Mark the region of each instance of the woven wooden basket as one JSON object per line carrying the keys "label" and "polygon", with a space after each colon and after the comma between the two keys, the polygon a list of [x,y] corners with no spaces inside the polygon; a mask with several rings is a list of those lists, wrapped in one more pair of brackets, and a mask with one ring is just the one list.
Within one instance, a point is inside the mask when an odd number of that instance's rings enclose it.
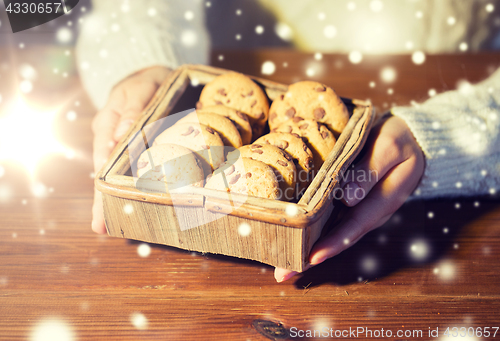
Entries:
{"label": "woven wooden basket", "polygon": [[[95,180],[96,188],[102,193],[106,227],[109,235],[119,237],[172,246],[189,250],[221,254],[259,261],[270,265],[302,272],[308,264],[309,252],[320,235],[325,224],[330,217],[336,203],[334,191],[339,185],[339,180],[363,147],[374,119],[373,109],[369,103],[359,100],[343,99],[351,115],[349,122],[327,159],[300,200],[296,204],[267,199],[234,195],[228,200],[227,193],[203,188],[194,188],[175,196],[155,189],[155,185],[137,188],[137,179],[132,176],[131,166],[150,141],[145,141],[144,131],[148,129],[149,136],[157,136],[159,127],[152,123],[168,116],[194,107],[201,91],[202,86],[227,70],[197,65],[187,65],[179,68],[164,82],[142,114],[116,148]],[[287,91],[287,86],[266,80],[252,77],[265,91],[271,101]]]}

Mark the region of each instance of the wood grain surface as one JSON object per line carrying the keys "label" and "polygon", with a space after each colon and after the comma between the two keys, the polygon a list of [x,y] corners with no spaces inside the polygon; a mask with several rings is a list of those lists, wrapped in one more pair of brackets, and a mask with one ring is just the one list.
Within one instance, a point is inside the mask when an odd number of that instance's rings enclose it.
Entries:
{"label": "wood grain surface", "polygon": [[[90,123],[95,111],[76,77],[72,75],[61,89],[51,90],[52,99],[67,98],[57,121],[59,138],[77,151],[74,159],[56,155],[45,158],[38,168],[37,179],[53,190],[44,198],[33,197],[29,174],[15,163],[2,162],[5,173],[0,179],[0,187],[8,186],[11,195],[3,195],[0,202],[0,340],[41,340],[33,337],[39,333],[55,336],[72,336],[72,340],[276,340],[288,330],[347,330],[362,327],[373,330],[391,330],[393,337],[380,337],[381,340],[442,340],[445,327],[499,327],[500,289],[500,205],[497,196],[447,200],[417,201],[405,204],[388,223],[368,235],[346,252],[282,284],[275,283],[272,268],[256,262],[206,254],[192,253],[168,247],[152,245],[149,256],[141,257],[137,251],[145,249],[140,243],[96,235],[90,229],[93,190]],[[333,86],[341,96],[371,100],[379,113],[393,105],[406,105],[427,99],[429,89],[435,89],[438,93],[456,88],[458,80],[476,82],[485,78],[500,65],[500,54],[428,55],[423,65],[413,65],[410,55],[366,56],[360,64],[351,64],[346,55],[323,55],[322,61],[316,61],[313,55],[286,50],[263,50],[254,52],[218,51],[213,54],[213,65],[259,76],[263,61],[275,62],[276,71],[269,79],[285,84],[306,78],[307,67],[319,69],[312,78]],[[390,84],[381,81],[380,72],[385,67],[393,67],[398,77]],[[411,246],[427,247],[427,256],[419,260],[411,256]],[[64,119],[67,110],[75,110],[79,115],[73,123]],[[410,333],[414,330],[422,330],[422,336],[396,336],[397,330]],[[429,329],[439,328],[439,337],[428,337]],[[258,332],[258,328],[276,336],[267,338]],[[264,320],[276,323],[272,326],[255,320]]]}

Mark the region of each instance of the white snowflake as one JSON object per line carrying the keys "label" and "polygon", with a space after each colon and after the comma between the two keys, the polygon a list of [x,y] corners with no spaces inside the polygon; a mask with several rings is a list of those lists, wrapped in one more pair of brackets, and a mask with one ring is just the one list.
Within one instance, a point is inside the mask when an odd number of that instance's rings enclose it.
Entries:
{"label": "white snowflake", "polygon": [[466,51],[468,48],[468,44],[464,42],[463,42],[459,44],[459,49],[462,51]]}
{"label": "white snowflake", "polygon": [[250,225],[246,223],[243,223],[238,226],[238,233],[243,237],[247,237],[251,232],[251,227]]}
{"label": "white snowflake", "polygon": [[139,312],[133,312],[130,318],[132,325],[136,328],[140,330],[143,330],[147,329],[148,323],[146,316]]}
{"label": "white snowflake", "polygon": [[61,27],[63,28],[58,29],[56,33],[56,38],[59,43],[61,43],[65,44],[71,42],[73,38],[73,33],[71,29],[65,27]]}
{"label": "white snowflake", "polygon": [[384,67],[380,72],[380,77],[383,81],[387,83],[391,83],[394,82],[397,77],[397,73],[395,69],[393,67],[387,66],[389,67]]}
{"label": "white snowflake", "polygon": [[374,12],[378,12],[382,11],[383,7],[383,2],[380,0],[372,0],[370,3],[370,9]]}
{"label": "white snowflake", "polygon": [[261,73],[265,75],[271,75],[275,73],[276,67],[273,61],[266,61],[262,64],[261,69]]}
{"label": "white snowflake", "polygon": [[451,26],[455,24],[456,23],[456,19],[453,17],[451,16],[447,18],[447,24]]}
{"label": "white snowflake", "polygon": [[151,253],[151,247],[146,243],[142,243],[138,246],[137,251],[138,255],[143,258],[144,258],[148,257]]}
{"label": "white snowflake", "polygon": [[425,54],[421,51],[417,51],[412,54],[412,60],[415,64],[419,65],[424,63],[426,58]]}
{"label": "white snowflake", "polygon": [[256,34],[260,34],[259,35],[264,33],[264,27],[261,25],[259,25],[255,27],[255,30]]}
{"label": "white snowflake", "polygon": [[431,88],[432,89],[429,89],[428,93],[429,97],[434,97],[437,93],[435,89]]}
{"label": "white snowflake", "polygon": [[329,39],[333,39],[337,34],[337,30],[335,26],[331,25],[328,25],[324,27],[323,32],[324,36]]}
{"label": "white snowflake", "polygon": [[363,57],[362,53],[358,51],[351,51],[349,54],[348,58],[351,63],[356,64],[360,63],[362,61]]}

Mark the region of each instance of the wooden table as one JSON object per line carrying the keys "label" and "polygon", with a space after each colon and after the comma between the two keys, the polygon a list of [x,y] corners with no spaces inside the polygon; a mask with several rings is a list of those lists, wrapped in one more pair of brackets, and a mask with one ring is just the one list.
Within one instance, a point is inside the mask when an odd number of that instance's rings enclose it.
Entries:
{"label": "wooden table", "polygon": [[[340,331],[364,327],[375,333],[390,330],[394,336],[379,339],[436,340],[427,333],[439,327],[439,340],[447,327],[495,327],[499,327],[500,293],[500,208],[497,196],[407,203],[385,226],[371,233],[351,249],[300,276],[278,285],[273,278],[273,268],[258,263],[223,256],[193,253],[151,244],[151,255],[143,258],[138,255],[139,243],[95,235],[90,229],[93,182],[92,178],[90,121],[94,111],[75,76],[71,77],[57,91],[57,98],[68,98],[58,120],[59,138],[77,150],[76,158],[69,160],[61,156],[48,157],[41,163],[37,176],[52,192],[42,199],[30,194],[28,174],[14,164],[2,162],[6,174],[0,180],[0,186],[8,185],[11,191],[0,203],[0,340],[26,339],[38,332],[63,336],[73,334],[75,340],[267,340],[256,329],[280,332],[279,324],[292,332],[296,330]],[[469,54],[428,56],[422,65],[413,64],[410,56],[365,56],[360,64],[351,64],[346,55],[323,55],[319,62],[313,55],[281,50],[264,50],[253,52],[217,52],[213,54],[214,65],[260,76],[263,61],[273,61],[277,70],[268,78],[285,83],[307,78],[307,69],[313,78],[332,86],[343,96],[371,100],[380,112],[393,104],[406,105],[427,99],[429,88],[439,92],[455,89],[459,80],[476,82],[487,77],[500,63],[499,54]],[[394,69],[397,78],[391,83],[384,82],[379,74],[386,66]],[[78,112],[76,121],[68,122],[64,116],[69,109]],[[420,260],[412,258],[412,246],[422,256]],[[422,337],[408,337],[415,330],[422,330]],[[271,321],[266,329],[256,320]],[[410,334],[397,337],[397,330]],[[368,339],[361,333],[358,339]]]}

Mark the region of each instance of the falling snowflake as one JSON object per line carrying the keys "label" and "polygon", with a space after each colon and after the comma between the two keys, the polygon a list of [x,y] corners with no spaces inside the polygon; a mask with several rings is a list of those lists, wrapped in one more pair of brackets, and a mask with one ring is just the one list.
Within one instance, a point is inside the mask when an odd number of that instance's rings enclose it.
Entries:
{"label": "falling snowflake", "polygon": [[148,257],[151,253],[151,247],[146,243],[142,243],[138,246],[137,251],[138,255],[143,258],[144,258]]}
{"label": "falling snowflake", "polygon": [[377,269],[378,265],[377,259],[374,257],[370,255],[369,256],[365,256],[361,261],[361,268],[363,271],[364,272],[368,274],[374,273]]}
{"label": "falling snowflake", "polygon": [[260,25],[259,25],[255,27],[255,30],[256,34],[260,34],[259,35],[264,33],[264,27]]}
{"label": "falling snowflake", "polygon": [[200,83],[199,79],[195,78],[192,78],[191,80],[191,84],[193,87],[197,87]]}
{"label": "falling snowflake", "polygon": [[415,64],[419,65],[424,63],[426,58],[425,54],[421,51],[417,51],[412,54],[412,60]]}
{"label": "falling snowflake", "polygon": [[319,12],[317,16],[318,20],[322,21],[326,19],[326,14],[323,12]]}
{"label": "falling snowflake", "polygon": [[461,206],[460,203],[455,203],[455,207],[456,209],[460,209]]}
{"label": "falling snowflake", "polygon": [[149,8],[147,12],[147,14],[151,17],[153,17],[157,15],[157,10],[154,8]]}
{"label": "falling snowflake", "polygon": [[33,84],[31,81],[27,80],[20,81],[19,88],[21,92],[26,94],[30,93],[33,89]]}
{"label": "falling snowflake", "polygon": [[440,128],[440,122],[435,121],[432,123],[432,127],[435,131],[436,130]]}
{"label": "falling snowflake", "polygon": [[261,73],[265,75],[271,75],[275,73],[276,68],[275,64],[271,61],[266,61],[262,64],[261,69]]}
{"label": "falling snowflake", "polygon": [[474,202],[474,207],[479,207],[480,205],[481,204],[477,201]]}
{"label": "falling snowflake", "polygon": [[239,232],[240,236],[245,237],[249,235],[250,235],[251,231],[251,227],[250,225],[246,223],[243,223],[238,226],[238,234]]}
{"label": "falling snowflake", "polygon": [[410,247],[410,255],[414,260],[421,261],[427,259],[430,253],[429,247],[428,243],[422,240],[418,240],[414,242],[413,242]]}
{"label": "falling snowflake", "polygon": [[22,64],[19,68],[19,72],[22,78],[28,80],[32,81],[36,79],[37,75],[37,72],[35,68],[29,64]]}
{"label": "falling snowflake", "polygon": [[241,9],[237,9],[235,13],[236,13],[236,15],[240,16],[242,14],[242,10]]}
{"label": "falling snowflake", "polygon": [[323,32],[324,36],[329,39],[331,39],[335,37],[337,33],[337,29],[332,25],[328,25],[324,27]]}
{"label": "falling snowflake", "polygon": [[25,45],[24,43],[20,43],[19,46],[20,49],[24,49]]}
{"label": "falling snowflake", "polygon": [[127,13],[130,11],[130,7],[128,3],[123,3],[120,8],[122,12]]}
{"label": "falling snowflake", "polygon": [[31,334],[30,341],[72,341],[76,339],[75,334],[69,324],[62,320],[57,318],[46,318],[37,324],[34,328]]}
{"label": "falling snowflake", "polygon": [[125,214],[132,214],[134,211],[134,209],[132,205],[130,204],[125,204],[123,208]]}
{"label": "falling snowflake", "polygon": [[369,87],[371,88],[375,88],[376,84],[374,81],[372,81],[369,83]]}
{"label": "falling snowflake", "polygon": [[138,312],[134,312],[130,317],[131,322],[134,327],[140,330],[148,329],[147,328],[148,324],[148,320],[147,319],[142,313]]}
{"label": "falling snowflake", "polygon": [[455,24],[456,23],[456,19],[453,17],[451,16],[447,18],[447,24],[451,26]]}
{"label": "falling snowflake", "polygon": [[345,245],[348,245],[350,242],[348,238],[346,238],[343,240],[343,244]]}
{"label": "falling snowflake", "polygon": [[462,51],[466,51],[468,48],[468,44],[464,42],[462,42],[461,44],[460,42],[459,49]]}
{"label": "falling snowflake", "polygon": [[190,21],[194,19],[194,13],[191,11],[186,11],[184,14],[184,16],[185,20]]}
{"label": "falling snowflake", "polygon": [[184,30],[181,34],[181,41],[184,46],[191,47],[197,44],[198,38],[196,32],[193,30]]}
{"label": "falling snowflake", "polygon": [[322,53],[318,52],[317,51],[314,55],[314,59],[319,61],[322,60],[323,56]]}
{"label": "falling snowflake", "polygon": [[456,272],[456,267],[454,263],[449,260],[444,260],[433,270],[434,274],[438,275],[439,278],[444,281],[449,281],[455,278]]}
{"label": "falling snowflake", "polygon": [[487,4],[485,8],[487,12],[491,13],[492,12],[494,11],[494,5],[490,3],[491,4]]}
{"label": "falling snowflake", "polygon": [[218,58],[219,61],[223,61],[224,60],[224,56],[223,55],[219,55]]}
{"label": "falling snowflake", "polygon": [[286,41],[290,41],[293,37],[293,32],[290,26],[285,23],[281,22],[278,22],[275,26],[275,32],[282,40]]}
{"label": "falling snowflake", "polygon": [[241,40],[242,37],[241,34],[236,34],[235,37],[236,40]]}
{"label": "falling snowflake", "polygon": [[374,12],[380,12],[383,8],[383,2],[379,0],[372,0],[370,3],[370,9]]}
{"label": "falling snowflake", "polygon": [[69,121],[75,121],[77,117],[77,113],[74,111],[69,111],[66,115],[66,119]]}
{"label": "falling snowflake", "polygon": [[357,64],[361,62],[363,58],[363,55],[358,51],[351,51],[348,57],[350,62],[354,64]]}
{"label": "falling snowflake", "polygon": [[56,33],[56,38],[59,43],[61,43],[65,44],[71,42],[73,38],[73,33],[71,29],[65,27],[61,27],[63,28],[58,29]]}
{"label": "falling snowflake", "polygon": [[46,186],[43,183],[37,182],[33,184],[31,189],[34,196],[37,197],[42,198],[46,196],[47,194],[47,190]]}
{"label": "falling snowflake", "polygon": [[394,89],[390,88],[387,90],[387,94],[392,95],[394,91],[392,90]]}
{"label": "falling snowflake", "polygon": [[421,19],[423,16],[423,12],[421,11],[417,11],[415,14],[415,15],[417,19]]}
{"label": "falling snowflake", "polygon": [[288,204],[285,209],[285,212],[288,216],[293,217],[297,216],[298,212],[299,212],[297,206],[294,204]]}
{"label": "falling snowflake", "polygon": [[431,88],[432,89],[429,89],[428,93],[429,97],[434,97],[437,93],[435,89]]}
{"label": "falling snowflake", "polygon": [[494,188],[490,188],[489,191],[490,194],[493,195],[496,193],[496,189]]}
{"label": "falling snowflake", "polygon": [[449,232],[449,229],[446,227],[443,228],[443,233],[446,234]]}
{"label": "falling snowflake", "polygon": [[462,183],[460,182],[456,182],[455,186],[458,188],[462,188]]}
{"label": "falling snowflake", "polygon": [[414,45],[412,41],[407,41],[405,44],[406,49],[410,50],[413,49]]}
{"label": "falling snowflake", "polygon": [[111,30],[112,32],[116,32],[120,31],[121,28],[119,24],[115,23],[111,25]]}
{"label": "falling snowflake", "polygon": [[427,215],[429,219],[433,219],[434,218],[434,214],[431,210]]}

